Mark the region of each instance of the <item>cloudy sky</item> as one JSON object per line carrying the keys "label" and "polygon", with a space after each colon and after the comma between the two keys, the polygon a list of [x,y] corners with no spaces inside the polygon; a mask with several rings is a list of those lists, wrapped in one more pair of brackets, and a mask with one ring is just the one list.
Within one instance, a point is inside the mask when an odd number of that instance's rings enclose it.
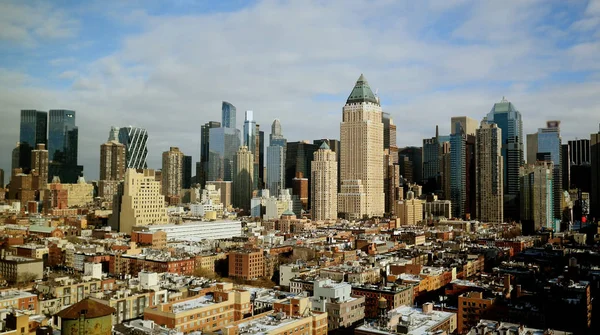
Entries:
{"label": "cloudy sky", "polygon": [[600,0],[501,0],[365,1],[353,0],[241,1],[142,0],[136,1],[0,1],[0,167],[9,172],[11,151],[19,137],[20,109],[76,109],[79,129],[79,157],[87,179],[98,179],[99,145],[106,141],[111,125],[145,127],[149,133],[149,167],[160,168],[160,153],[175,145],[198,161],[201,123],[219,119],[222,99],[236,104],[240,129],[244,110],[253,110],[258,123],[268,134],[273,118],[280,118],[284,134],[291,141],[328,137],[338,138],[342,107],[357,78],[363,72],[373,89],[378,89],[384,111],[391,114],[398,128],[398,146],[420,145],[423,138],[432,136],[437,123],[442,133],[449,133],[451,116],[466,115],[479,120],[505,95],[522,112],[525,131],[531,134],[547,120],[560,119],[563,141],[585,137],[599,129],[600,113]]}

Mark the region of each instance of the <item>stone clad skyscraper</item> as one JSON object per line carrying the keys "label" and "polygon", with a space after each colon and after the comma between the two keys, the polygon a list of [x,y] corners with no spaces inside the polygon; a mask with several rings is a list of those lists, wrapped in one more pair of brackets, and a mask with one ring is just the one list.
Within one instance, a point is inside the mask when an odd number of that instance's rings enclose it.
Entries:
{"label": "stone clad skyscraper", "polygon": [[485,119],[481,124],[481,128],[476,130],[476,175],[475,179],[476,183],[476,218],[483,222],[503,223],[503,164],[501,152],[501,136],[502,130],[495,124],[488,124]]}
{"label": "stone clad skyscraper", "polygon": [[249,151],[247,146],[241,146],[237,152],[235,157],[234,164],[233,191],[233,206],[247,211],[249,210],[252,197],[253,186],[254,166],[254,160],[252,152]]}
{"label": "stone clad skyscraper", "polygon": [[178,147],[170,147],[170,150],[162,153],[162,169],[161,173],[162,179],[162,190],[166,200],[170,204],[177,204],[180,202],[183,180],[183,168],[184,154],[180,151]]}
{"label": "stone clad skyscraper", "polygon": [[383,216],[385,203],[383,179],[383,134],[382,111],[379,100],[373,93],[365,77],[361,74],[343,109],[343,119],[340,127],[341,163],[341,191],[338,198],[338,211],[344,214],[347,219],[360,219],[364,216]]}
{"label": "stone clad skyscraper", "polygon": [[335,220],[337,217],[337,184],[338,180],[337,175],[337,164],[336,153],[330,149],[326,141],[323,141],[319,149],[314,154],[314,159],[312,162],[312,172],[311,203],[312,219],[317,221],[320,220]]}

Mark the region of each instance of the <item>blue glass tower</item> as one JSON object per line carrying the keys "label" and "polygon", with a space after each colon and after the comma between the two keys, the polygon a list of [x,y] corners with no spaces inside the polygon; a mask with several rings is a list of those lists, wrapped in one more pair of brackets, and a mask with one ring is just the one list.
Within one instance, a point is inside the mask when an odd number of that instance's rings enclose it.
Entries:
{"label": "blue glass tower", "polygon": [[221,126],[225,128],[236,128],[236,107],[232,104],[228,102],[224,101],[222,103],[222,119]]}
{"label": "blue glass tower", "polygon": [[517,220],[519,218],[518,197],[520,192],[519,171],[524,162],[523,126],[521,114],[511,102],[504,98],[499,102],[494,104],[491,110],[487,115],[487,119],[488,123],[497,124],[501,130],[502,136],[502,143],[501,152],[503,160],[503,179],[505,218]]}
{"label": "blue glass tower", "polygon": [[450,180],[450,199],[452,203],[452,216],[460,218],[464,217],[467,198],[467,192],[466,181],[467,177],[466,160],[466,136],[460,124],[457,124],[457,129],[455,134],[450,135],[450,167],[451,171]]}

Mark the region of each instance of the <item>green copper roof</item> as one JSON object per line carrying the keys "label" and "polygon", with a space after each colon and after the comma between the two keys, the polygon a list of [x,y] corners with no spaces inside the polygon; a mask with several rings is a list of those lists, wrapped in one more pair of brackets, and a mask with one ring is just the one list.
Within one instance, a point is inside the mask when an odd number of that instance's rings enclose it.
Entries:
{"label": "green copper roof", "polygon": [[379,104],[368,83],[363,74],[361,74],[356,83],[350,95],[347,100],[347,103],[352,103],[369,102]]}
{"label": "green copper roof", "polygon": [[282,213],[282,215],[287,216],[292,216],[296,214],[292,211],[288,209],[286,210]]}
{"label": "green copper roof", "polygon": [[319,149],[330,150],[330,148],[327,142],[328,141],[323,141]]}

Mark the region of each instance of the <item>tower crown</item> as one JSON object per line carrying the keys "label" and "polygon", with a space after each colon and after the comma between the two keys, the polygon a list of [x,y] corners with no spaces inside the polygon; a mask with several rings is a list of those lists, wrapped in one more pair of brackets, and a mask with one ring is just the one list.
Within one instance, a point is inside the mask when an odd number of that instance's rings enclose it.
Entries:
{"label": "tower crown", "polygon": [[372,91],[366,79],[363,74],[361,74],[347,100],[347,104],[353,103],[370,102],[378,105],[380,104],[374,93]]}

